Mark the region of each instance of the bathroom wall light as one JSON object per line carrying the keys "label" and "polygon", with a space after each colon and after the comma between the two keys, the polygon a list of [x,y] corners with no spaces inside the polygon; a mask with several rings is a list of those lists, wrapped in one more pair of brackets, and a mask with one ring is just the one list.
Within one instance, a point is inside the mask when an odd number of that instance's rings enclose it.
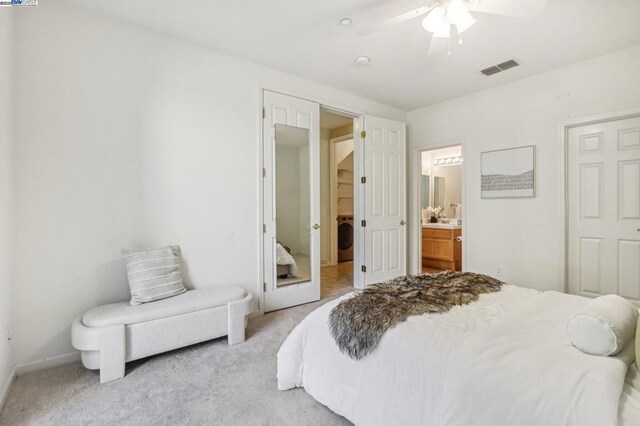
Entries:
{"label": "bathroom wall light", "polygon": [[461,156],[456,156],[452,157],[448,157],[435,159],[433,163],[434,166],[441,166],[456,165],[460,164],[464,161],[463,160]]}

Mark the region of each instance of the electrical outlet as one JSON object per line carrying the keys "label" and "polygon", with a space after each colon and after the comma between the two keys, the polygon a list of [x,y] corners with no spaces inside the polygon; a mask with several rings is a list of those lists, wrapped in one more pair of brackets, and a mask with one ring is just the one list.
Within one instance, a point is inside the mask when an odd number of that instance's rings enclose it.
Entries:
{"label": "electrical outlet", "polygon": [[5,341],[8,343],[10,343],[11,339],[10,327],[9,329],[8,325],[6,328],[5,326]]}
{"label": "electrical outlet", "polygon": [[497,267],[499,268],[496,268],[496,276],[500,277],[501,275],[502,277],[502,272],[503,272],[501,267]]}

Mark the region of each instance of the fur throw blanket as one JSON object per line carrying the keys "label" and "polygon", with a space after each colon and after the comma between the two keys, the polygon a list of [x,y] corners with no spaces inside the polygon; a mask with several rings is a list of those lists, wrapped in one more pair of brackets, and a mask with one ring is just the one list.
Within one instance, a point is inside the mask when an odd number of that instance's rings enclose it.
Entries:
{"label": "fur throw blanket", "polygon": [[362,359],[376,348],[384,332],[411,316],[420,315],[427,313],[443,313],[458,305],[465,305],[477,300],[480,294],[499,291],[503,282],[481,274],[446,271],[441,273],[412,276],[403,276],[387,282],[371,285],[351,298],[343,301],[332,310],[329,317],[330,332],[341,351],[353,359]]}

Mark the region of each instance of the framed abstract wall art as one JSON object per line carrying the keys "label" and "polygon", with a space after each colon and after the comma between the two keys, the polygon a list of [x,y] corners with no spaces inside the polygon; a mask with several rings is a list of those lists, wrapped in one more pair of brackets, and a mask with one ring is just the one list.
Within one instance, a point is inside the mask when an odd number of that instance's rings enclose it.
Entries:
{"label": "framed abstract wall art", "polygon": [[481,153],[481,195],[482,199],[497,198],[526,198],[535,197],[535,146],[529,146],[491,151]]}

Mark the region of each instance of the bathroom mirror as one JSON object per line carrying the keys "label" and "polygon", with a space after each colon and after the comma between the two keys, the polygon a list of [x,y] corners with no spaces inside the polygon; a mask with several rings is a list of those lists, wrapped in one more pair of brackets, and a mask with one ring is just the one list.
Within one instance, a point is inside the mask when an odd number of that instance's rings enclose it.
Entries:
{"label": "bathroom mirror", "polygon": [[433,189],[434,194],[433,207],[445,207],[445,178],[438,176],[434,176],[434,191]]}
{"label": "bathroom mirror", "polygon": [[421,175],[421,207],[426,208],[430,206],[430,176],[426,175]]}
{"label": "bathroom mirror", "polygon": [[310,152],[309,133],[307,129],[278,124],[275,127],[275,206],[276,230],[275,267],[278,287],[310,281],[311,277],[310,254],[311,235],[310,222],[311,193],[310,182]]}

